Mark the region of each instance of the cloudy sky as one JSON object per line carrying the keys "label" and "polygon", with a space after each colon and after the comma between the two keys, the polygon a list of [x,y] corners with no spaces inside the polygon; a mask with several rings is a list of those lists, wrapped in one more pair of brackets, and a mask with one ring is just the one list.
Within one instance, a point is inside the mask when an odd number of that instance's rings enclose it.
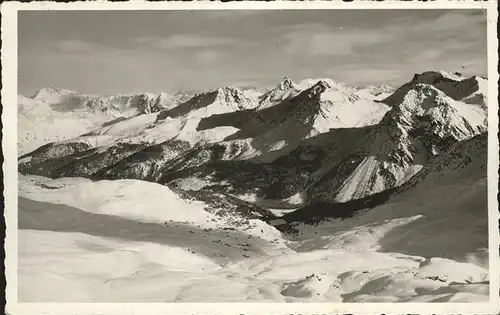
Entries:
{"label": "cloudy sky", "polygon": [[28,96],[41,87],[60,87],[91,94],[107,94],[145,91],[154,92],[174,92],[178,90],[203,90],[225,85],[235,85],[245,87],[268,87],[277,84],[284,75],[296,81],[307,78],[327,77],[354,85],[383,84],[398,85],[407,81],[417,72],[442,69],[472,74],[486,75],[486,27],[485,12],[476,10],[288,10],[270,11],[27,11],[19,12],[19,93]]}

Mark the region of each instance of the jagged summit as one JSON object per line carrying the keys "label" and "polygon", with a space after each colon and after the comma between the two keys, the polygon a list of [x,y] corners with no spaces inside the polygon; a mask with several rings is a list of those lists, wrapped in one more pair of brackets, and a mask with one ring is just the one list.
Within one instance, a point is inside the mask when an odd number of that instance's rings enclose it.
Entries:
{"label": "jagged summit", "polygon": [[267,107],[272,106],[280,102],[290,98],[298,94],[300,90],[294,82],[288,77],[284,77],[280,83],[277,86],[260,96],[259,104],[259,108],[263,109]]}
{"label": "jagged summit", "polygon": [[470,105],[455,100],[433,86],[426,84],[417,84],[414,89],[408,92],[403,102],[398,108],[401,113],[413,115],[422,122],[431,121],[426,124],[430,131],[442,139],[452,137],[456,140],[464,140],[472,137],[487,130],[487,114],[483,107]]}
{"label": "jagged summit", "polygon": [[234,86],[225,86],[220,88],[219,87],[216,91],[219,95],[223,96],[230,95],[234,97],[244,97],[244,94],[242,90]]}
{"label": "jagged summit", "polygon": [[240,109],[247,109],[255,107],[257,104],[239,88],[232,86],[225,87],[219,88],[216,91],[216,100],[225,105],[233,108]]}
{"label": "jagged summit", "polygon": [[444,75],[440,72],[434,71],[427,71],[413,76],[412,80],[403,85],[392,94],[383,100],[381,101],[391,106],[395,106],[401,102],[408,91],[415,87],[416,85],[421,83],[431,85],[444,93],[448,96],[455,100],[460,100],[469,97],[480,90],[480,83],[477,76],[473,76],[466,79],[456,80]]}
{"label": "jagged summit", "polygon": [[295,84],[289,77],[285,76],[286,77],[283,77],[282,81],[278,84],[276,88],[283,91],[288,89],[295,88]]}
{"label": "jagged summit", "polygon": [[324,82],[322,84],[331,88],[339,88],[343,87],[343,85],[329,78],[308,78],[301,81],[297,84],[299,88],[304,89],[310,88],[320,82]]}
{"label": "jagged summit", "polygon": [[[380,123],[380,128],[384,133],[391,134],[394,143],[400,146],[405,143],[409,144],[415,138],[420,139],[429,154],[434,155],[439,148],[443,149],[447,144],[467,139],[484,132],[487,130],[487,112],[481,106],[472,106],[453,99],[430,84],[418,83],[404,97],[401,103],[391,109]],[[394,154],[399,155],[403,153],[409,157],[401,159],[410,162],[415,161],[412,152],[416,151],[406,147],[402,150],[395,150]],[[379,148],[375,149],[382,152]]]}
{"label": "jagged summit", "polygon": [[318,97],[328,89],[331,89],[332,87],[328,82],[324,80],[321,80],[319,81],[309,89],[309,96],[312,98]]}
{"label": "jagged summit", "polygon": [[333,99],[338,100],[341,94],[347,95],[347,94],[351,95],[350,100],[358,99],[358,97],[352,95],[356,94],[356,90],[328,78],[311,78],[305,79],[297,83],[291,81],[288,77],[284,77],[280,83],[277,86],[261,96],[258,109],[263,109],[277,104],[286,100],[289,100],[295,97],[299,97],[300,94],[305,93],[304,95],[309,95],[310,98],[318,97],[327,91],[339,93],[336,97],[331,95],[326,99]]}

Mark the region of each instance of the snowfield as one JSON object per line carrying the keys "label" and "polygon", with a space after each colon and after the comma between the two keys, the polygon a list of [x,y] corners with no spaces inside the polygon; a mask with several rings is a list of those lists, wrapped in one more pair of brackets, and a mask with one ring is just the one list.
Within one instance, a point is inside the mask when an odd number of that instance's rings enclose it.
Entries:
{"label": "snowfield", "polygon": [[[151,302],[256,301],[295,302],[304,301],[371,302],[432,301],[479,302],[488,300],[488,270],[484,252],[466,255],[458,261],[438,256],[443,247],[436,248],[436,258],[397,253],[397,241],[390,250],[386,250],[387,235],[420,220],[422,216],[398,216],[367,225],[363,222],[352,222],[347,232],[342,232],[338,222],[328,223],[301,228],[301,235],[294,240],[285,237],[277,230],[261,221],[249,229],[223,230],[229,225],[223,219],[205,211],[202,202],[185,202],[165,186],[131,180],[93,182],[77,178],[50,179],[33,176],[20,176],[19,202],[19,299],[23,302]],[[445,235],[442,239],[459,243],[467,240]],[[440,234],[442,226],[435,230],[428,226],[427,236]],[[403,247],[410,250],[420,244]],[[394,242],[402,236],[389,238]]]}

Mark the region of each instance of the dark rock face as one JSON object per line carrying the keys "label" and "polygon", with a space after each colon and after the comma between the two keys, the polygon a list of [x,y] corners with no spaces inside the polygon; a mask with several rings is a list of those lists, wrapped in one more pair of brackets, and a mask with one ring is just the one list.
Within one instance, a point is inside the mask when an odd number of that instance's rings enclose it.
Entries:
{"label": "dark rock face", "polygon": [[139,144],[135,144],[119,143],[108,148],[104,151],[99,150],[91,153],[83,158],[73,161],[59,168],[51,173],[51,176],[56,177],[91,177],[102,169],[115,164],[137,151],[142,149],[146,146]]}
{"label": "dark rock face", "polygon": [[488,150],[488,133],[486,132],[469,139],[453,143],[448,145],[446,150],[437,156],[433,157],[428,167],[426,167],[398,189],[398,193],[406,190],[417,185],[432,173],[439,174],[446,170],[449,171],[459,171],[467,167],[470,163],[475,162],[479,164],[480,168],[484,170],[484,174],[479,174],[477,175],[486,177],[487,160]]}
{"label": "dark rock face", "polygon": [[187,142],[178,140],[170,140],[157,145],[147,146],[144,149],[136,151],[116,163],[101,169],[92,176],[95,179],[110,179],[123,178],[144,180],[154,182],[158,181],[162,168],[172,159],[191,148]]}
{"label": "dark rock face", "polygon": [[92,150],[88,144],[84,143],[50,143],[41,147],[29,154],[23,155],[18,159],[21,161],[28,159],[28,162],[22,162],[18,164],[18,171],[22,174],[30,174],[51,177],[51,173],[60,167],[75,160],[79,157]]}
{"label": "dark rock face", "polygon": [[70,142],[68,143],[50,143],[43,146],[37,149],[31,153],[23,155],[18,159],[22,159],[27,157],[31,157],[30,163],[34,164],[39,163],[46,161],[50,159],[54,159],[66,156],[79,154],[86,151],[90,149],[89,145],[85,143]]}
{"label": "dark rock face", "polygon": [[48,151],[43,150],[42,153],[34,152],[30,154],[31,160],[25,163],[19,163],[19,172],[26,174],[32,174],[50,177],[50,178],[67,177],[85,177],[89,178],[102,169],[111,166],[129,155],[143,148],[145,145],[130,144],[122,143],[114,145],[104,150],[99,150],[94,148],[90,148],[89,145],[81,143],[71,143],[67,144],[50,144],[43,147],[48,147]]}

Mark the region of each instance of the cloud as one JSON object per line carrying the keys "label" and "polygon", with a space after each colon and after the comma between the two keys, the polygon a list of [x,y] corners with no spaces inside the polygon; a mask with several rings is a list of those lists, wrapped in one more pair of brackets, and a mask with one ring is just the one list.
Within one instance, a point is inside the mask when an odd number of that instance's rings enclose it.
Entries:
{"label": "cloud", "polygon": [[91,42],[80,40],[63,40],[59,42],[58,42],[56,46],[56,49],[62,52],[69,53],[88,53],[93,52],[97,49],[98,49],[100,45]]}
{"label": "cloud", "polygon": [[39,46],[37,53],[55,54],[58,55],[71,57],[82,57],[112,56],[118,58],[124,55],[129,54],[134,51],[131,48],[117,47],[107,43],[101,43],[92,41],[80,40],[75,40],[61,40],[56,42],[54,46]]}
{"label": "cloud", "polygon": [[[284,74],[299,79],[309,77],[329,77],[348,83],[365,82],[371,84],[393,82],[404,83],[416,72],[441,69],[455,71],[466,65],[467,74],[486,74],[486,18],[483,10],[351,10],[217,10],[171,11],[146,11],[138,17],[129,12],[101,12],[77,14],[60,11],[55,14],[41,11],[19,20],[19,61],[21,89],[72,83],[72,89],[97,93],[101,89],[113,87],[116,91],[140,88],[174,90],[180,87],[199,90],[237,82],[249,81],[248,85],[274,86]],[[141,20],[134,26],[124,23],[132,18]]]}
{"label": "cloud", "polygon": [[284,52],[288,54],[337,56],[347,55],[352,54],[357,47],[368,46],[375,43],[382,43],[391,39],[387,35],[381,32],[352,29],[346,29],[339,27],[333,28],[316,24],[314,25],[305,25],[297,26],[283,36],[285,44],[284,47]]}
{"label": "cloud", "polygon": [[436,19],[427,23],[421,23],[422,31],[427,31],[425,30],[434,31],[447,31],[451,30],[455,32],[459,30],[464,31],[476,30],[472,27],[480,25],[486,25],[486,12],[483,12],[483,10],[455,10],[453,11],[448,11],[444,13]]}
{"label": "cloud", "polygon": [[201,36],[193,34],[180,34],[164,38],[146,37],[137,38],[136,42],[144,44],[148,44],[157,48],[173,50],[180,49],[199,48],[222,47],[240,47],[249,45],[250,43],[246,41],[234,38]]}
{"label": "cloud", "polygon": [[347,26],[335,26],[324,23],[300,24],[288,28],[278,40],[284,43],[283,52],[292,55],[335,56],[346,56],[360,54],[365,54],[369,59],[378,52],[390,56],[398,53],[413,54],[416,50],[425,51],[430,50],[424,53],[432,57],[439,55],[436,46],[441,50],[465,50],[471,48],[471,46],[484,44],[486,33],[486,24],[485,15],[481,14],[480,10],[451,10],[438,13],[435,17],[422,18],[417,15],[405,15],[392,19],[391,23],[372,28]]}
{"label": "cloud", "polygon": [[212,50],[204,50],[199,52],[198,52],[195,57],[196,59],[197,60],[204,63],[209,62],[213,62],[219,60],[222,56],[222,54],[220,52]]}

